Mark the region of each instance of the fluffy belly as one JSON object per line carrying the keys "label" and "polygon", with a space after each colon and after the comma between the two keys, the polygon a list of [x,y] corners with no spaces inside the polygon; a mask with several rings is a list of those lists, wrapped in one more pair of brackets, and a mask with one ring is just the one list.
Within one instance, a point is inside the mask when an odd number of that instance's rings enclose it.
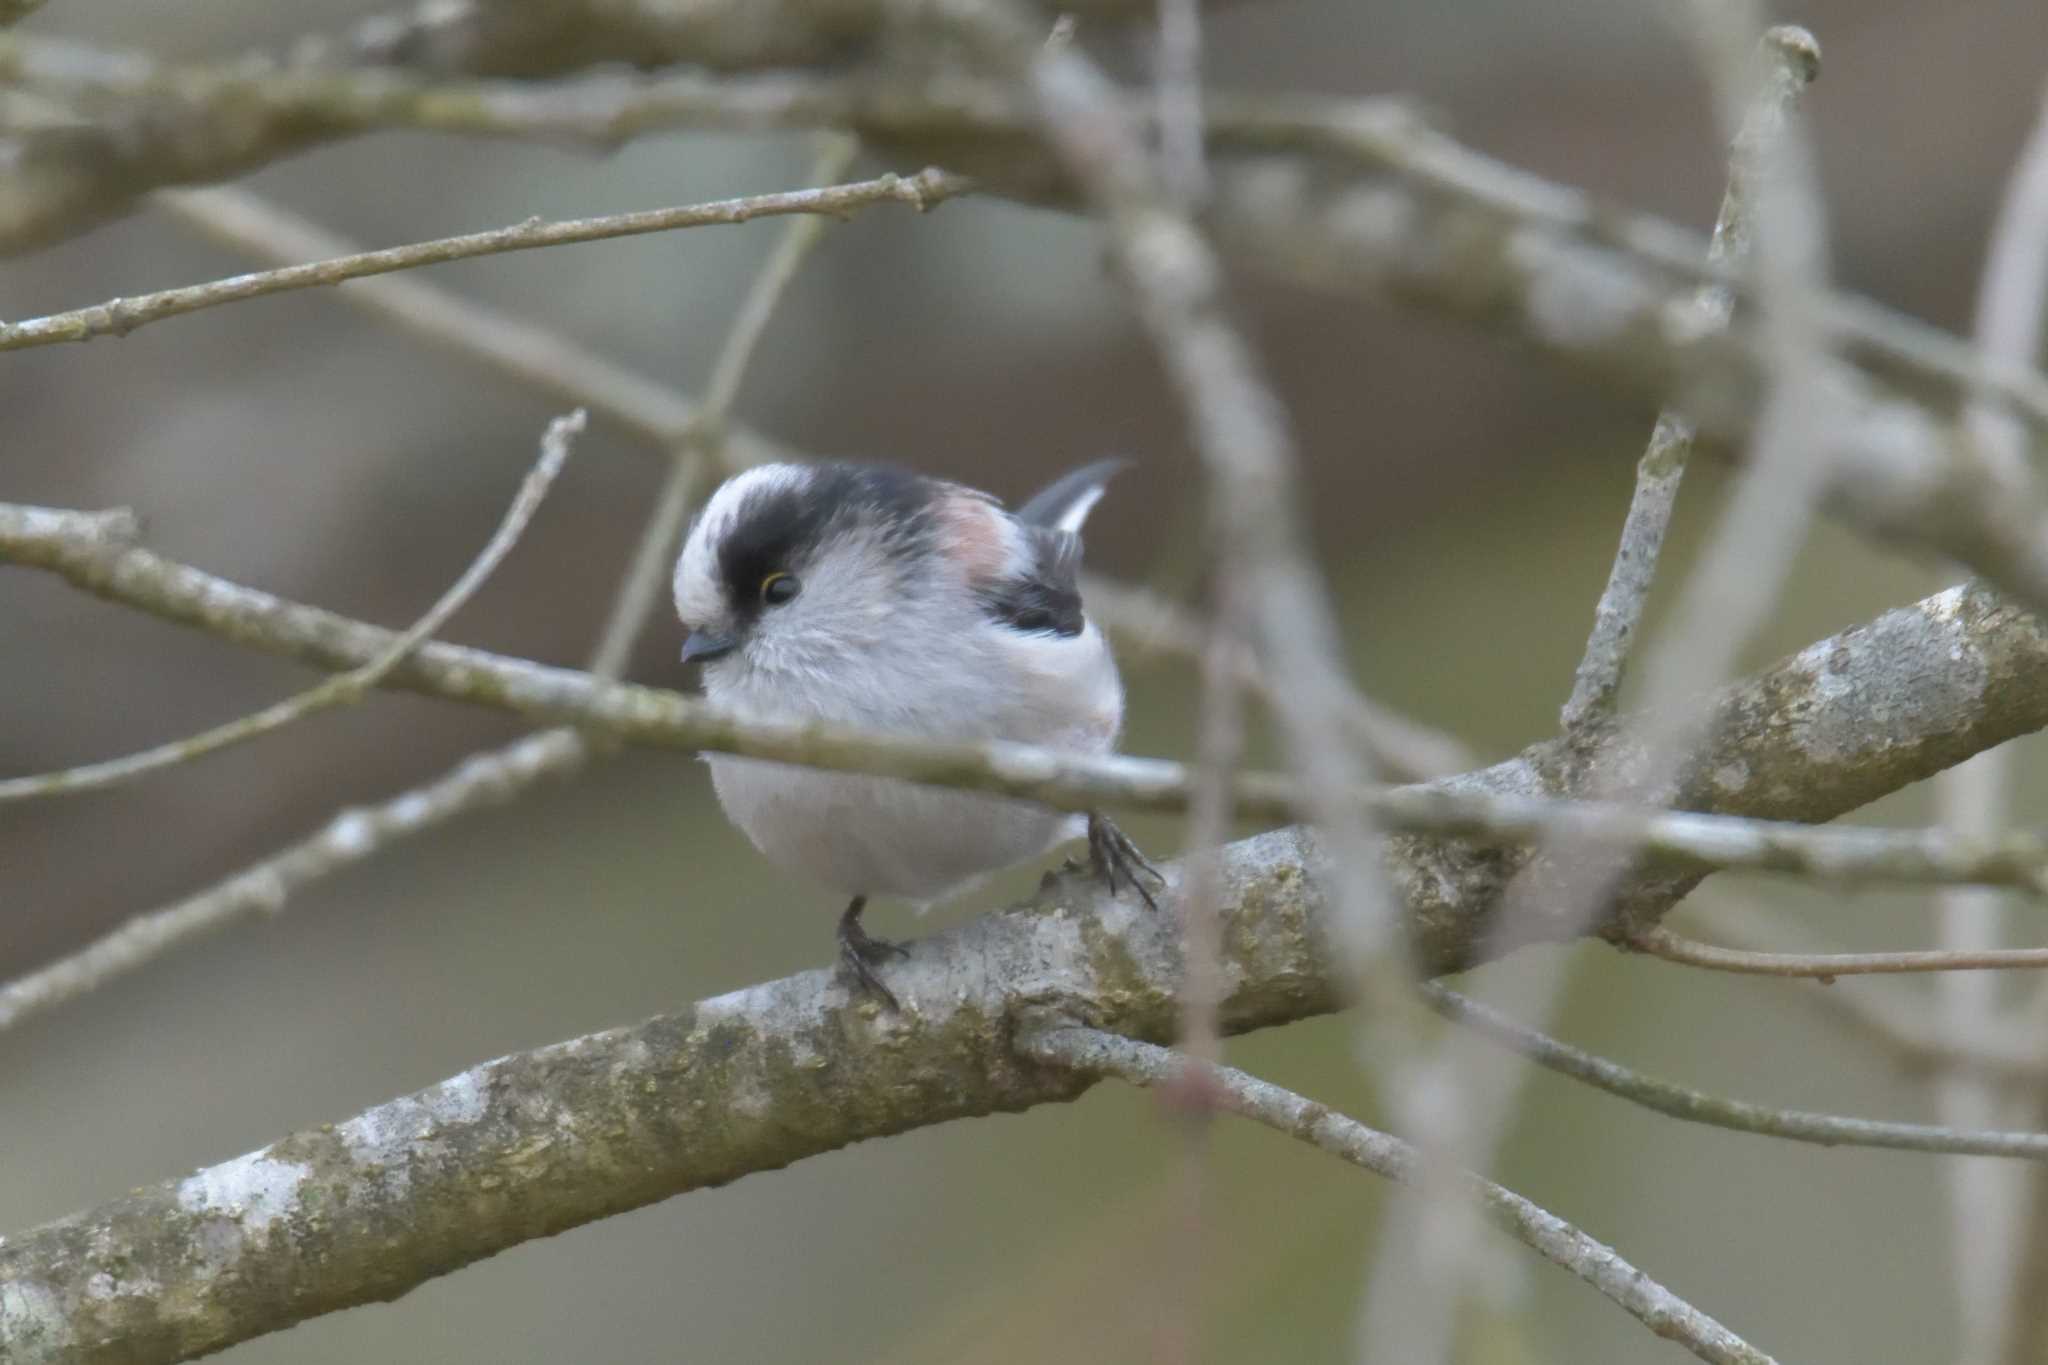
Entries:
{"label": "fluffy belly", "polygon": [[1024,802],[914,785],[891,779],[828,773],[768,761],[707,756],[718,797],[728,816],[767,857],[844,893],[891,896],[926,904],[963,890],[982,877],[1038,855],[1083,831],[1083,819]]}

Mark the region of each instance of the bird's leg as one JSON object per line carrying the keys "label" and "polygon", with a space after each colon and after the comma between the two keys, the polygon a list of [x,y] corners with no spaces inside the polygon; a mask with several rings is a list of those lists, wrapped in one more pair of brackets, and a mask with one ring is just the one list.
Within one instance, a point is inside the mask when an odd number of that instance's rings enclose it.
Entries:
{"label": "bird's leg", "polygon": [[1088,817],[1087,834],[1091,865],[1113,896],[1117,893],[1119,877],[1137,891],[1149,909],[1157,911],[1157,904],[1151,891],[1146,888],[1143,879],[1148,877],[1163,887],[1166,879],[1109,817],[1099,812],[1091,812]]}
{"label": "bird's leg", "polygon": [[859,920],[868,899],[863,895],[854,897],[840,918],[837,930],[840,960],[854,978],[861,990],[885,1003],[891,1010],[901,1010],[897,998],[881,981],[874,970],[875,965],[891,956],[908,957],[908,951],[900,945],[869,935]]}

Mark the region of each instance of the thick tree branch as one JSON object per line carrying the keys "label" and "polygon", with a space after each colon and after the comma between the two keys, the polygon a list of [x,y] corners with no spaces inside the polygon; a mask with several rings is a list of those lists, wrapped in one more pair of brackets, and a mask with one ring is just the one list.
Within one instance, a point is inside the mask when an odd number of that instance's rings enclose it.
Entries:
{"label": "thick tree branch", "polygon": [[[0,1242],[0,1317],[9,1365],[180,1360],[341,1307],[395,1297],[423,1281],[528,1239],[863,1140],[945,1121],[1075,1098],[1088,1079],[1019,1059],[1011,1043],[1022,1022],[1050,1010],[1149,1039],[1172,1036],[1180,971],[1175,919],[1103,894],[1089,875],[1052,879],[1036,911],[991,915],[919,943],[890,976],[902,1013],[854,1001],[830,971],[812,971],[703,1002],[685,1012],[497,1061],[334,1126],[311,1130],[188,1178],[143,1189],[91,1212]],[[1292,830],[1232,844],[1221,861],[1225,955],[1221,1026],[1236,1033],[1339,1007],[1320,941],[1325,928],[1312,844]]]}

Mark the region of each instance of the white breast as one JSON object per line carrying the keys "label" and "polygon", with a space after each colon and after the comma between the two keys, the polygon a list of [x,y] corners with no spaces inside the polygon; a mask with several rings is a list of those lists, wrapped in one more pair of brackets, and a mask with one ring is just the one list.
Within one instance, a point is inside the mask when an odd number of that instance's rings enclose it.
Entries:
{"label": "white breast", "polygon": [[[1079,636],[1023,635],[975,615],[906,634],[929,647],[879,652],[822,677],[782,678],[727,660],[707,670],[706,693],[715,703],[764,717],[819,720],[957,741],[1003,739],[1089,753],[1112,750],[1120,730],[1123,691],[1108,646],[1092,623]],[[716,791],[729,818],[769,857],[847,895],[880,894],[927,904],[960,892],[989,874],[1039,855],[1082,832],[1083,818],[1016,801],[735,757],[708,756]]]}

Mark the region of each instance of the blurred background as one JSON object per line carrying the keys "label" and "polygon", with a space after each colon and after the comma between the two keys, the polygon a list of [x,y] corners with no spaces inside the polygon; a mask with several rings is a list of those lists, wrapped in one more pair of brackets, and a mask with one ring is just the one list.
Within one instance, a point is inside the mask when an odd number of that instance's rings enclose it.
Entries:
{"label": "blurred background", "polygon": [[[829,959],[832,899],[769,868],[717,814],[700,764],[648,751],[462,820],[295,898],[284,917],[218,937],[0,1038],[0,1229],[16,1230],[420,1087],[484,1058],[624,1022]],[[368,1361],[1006,1361],[1144,1359],[1165,1296],[1176,1132],[1146,1097],[1107,1083],[1077,1105],[911,1133],[527,1245],[382,1306],[344,1312],[228,1352],[235,1365]],[[529,391],[312,292],[160,322],[126,339],[0,356],[0,499],[141,511],[152,546],[230,578],[394,626],[416,618],[489,535],[554,409]],[[1291,412],[1359,679],[1376,698],[1456,734],[1488,761],[1551,733],[1611,554],[1649,416],[1445,322],[1276,289],[1247,273],[1238,297]],[[804,452],[889,458],[1014,496],[1105,450],[1137,457],[1089,529],[1095,567],[1183,592],[1196,580],[1194,466],[1175,408],[1084,223],[971,200],[919,218],[884,209],[831,229],[769,331],[738,407],[743,420]],[[1677,1124],[1538,1072],[1497,1173],[1788,1362],[1945,1361],[1957,1341],[1941,1165],[1922,1156],[1809,1148]],[[1266,0],[1224,8],[1207,28],[1217,85],[1422,96],[1473,146],[1702,228],[1718,202],[1723,160],[1703,89],[1664,7],[1619,0]],[[1952,329],[1966,330],[1984,232],[2048,70],[2048,9],[2035,0],[1833,0],[1781,9],[1821,38],[1825,71],[1810,97],[1841,283]],[[519,730],[508,718],[405,695],[388,696],[113,792],[0,808],[0,975],[12,976],[307,833],[340,805],[388,796]],[[382,135],[308,153],[251,177],[250,186],[369,245],[796,186],[812,154],[806,138],[653,137],[610,156],[419,135]],[[306,685],[308,674],[14,571],[0,574],[0,774],[107,757],[220,722]],[[1587,947],[1494,965],[1466,986],[1531,968],[1574,972],[1562,1034],[1654,1072],[1752,1100],[1907,1118],[1931,1114],[1926,1088],[1812,1002],[1821,985],[1717,977]],[[1374,1179],[1270,1132],[1224,1121],[1217,1129],[1204,1351],[1209,1360],[1345,1360],[1385,1191]],[[776,226],[764,222],[440,266],[430,277],[694,391]],[[650,451],[594,429],[532,529],[447,638],[567,665],[588,652],[662,470]],[[0,316],[20,318],[249,268],[149,211],[0,267]],[[55,0],[23,30],[203,59],[343,26],[370,6],[281,0]],[[1577,1281],[1517,1253],[1518,1273],[1473,1310],[1467,1359],[1501,1363],[1681,1360]],[[1931,591],[1936,573],[1820,530],[1758,661]],[[1370,1119],[1370,1056],[1341,1017],[1234,1041],[1230,1060]],[[1796,895],[1769,881],[1729,882],[1729,893],[1793,908],[1812,931],[1858,947],[1910,946],[1932,936],[1923,898]],[[1183,757],[1191,747],[1192,669],[1133,668],[1132,751]],[[1703,465],[1688,483],[1669,585],[1718,505],[1724,472]],[[691,686],[666,617],[647,633],[635,679]],[[943,923],[1027,889],[1025,873],[936,920]],[[1175,823],[1133,827],[1154,853],[1178,850]],[[870,913],[879,933],[923,932],[903,908]],[[1895,822],[1925,814],[1910,792],[1871,814]],[[2033,778],[2018,813],[2048,809]]]}

